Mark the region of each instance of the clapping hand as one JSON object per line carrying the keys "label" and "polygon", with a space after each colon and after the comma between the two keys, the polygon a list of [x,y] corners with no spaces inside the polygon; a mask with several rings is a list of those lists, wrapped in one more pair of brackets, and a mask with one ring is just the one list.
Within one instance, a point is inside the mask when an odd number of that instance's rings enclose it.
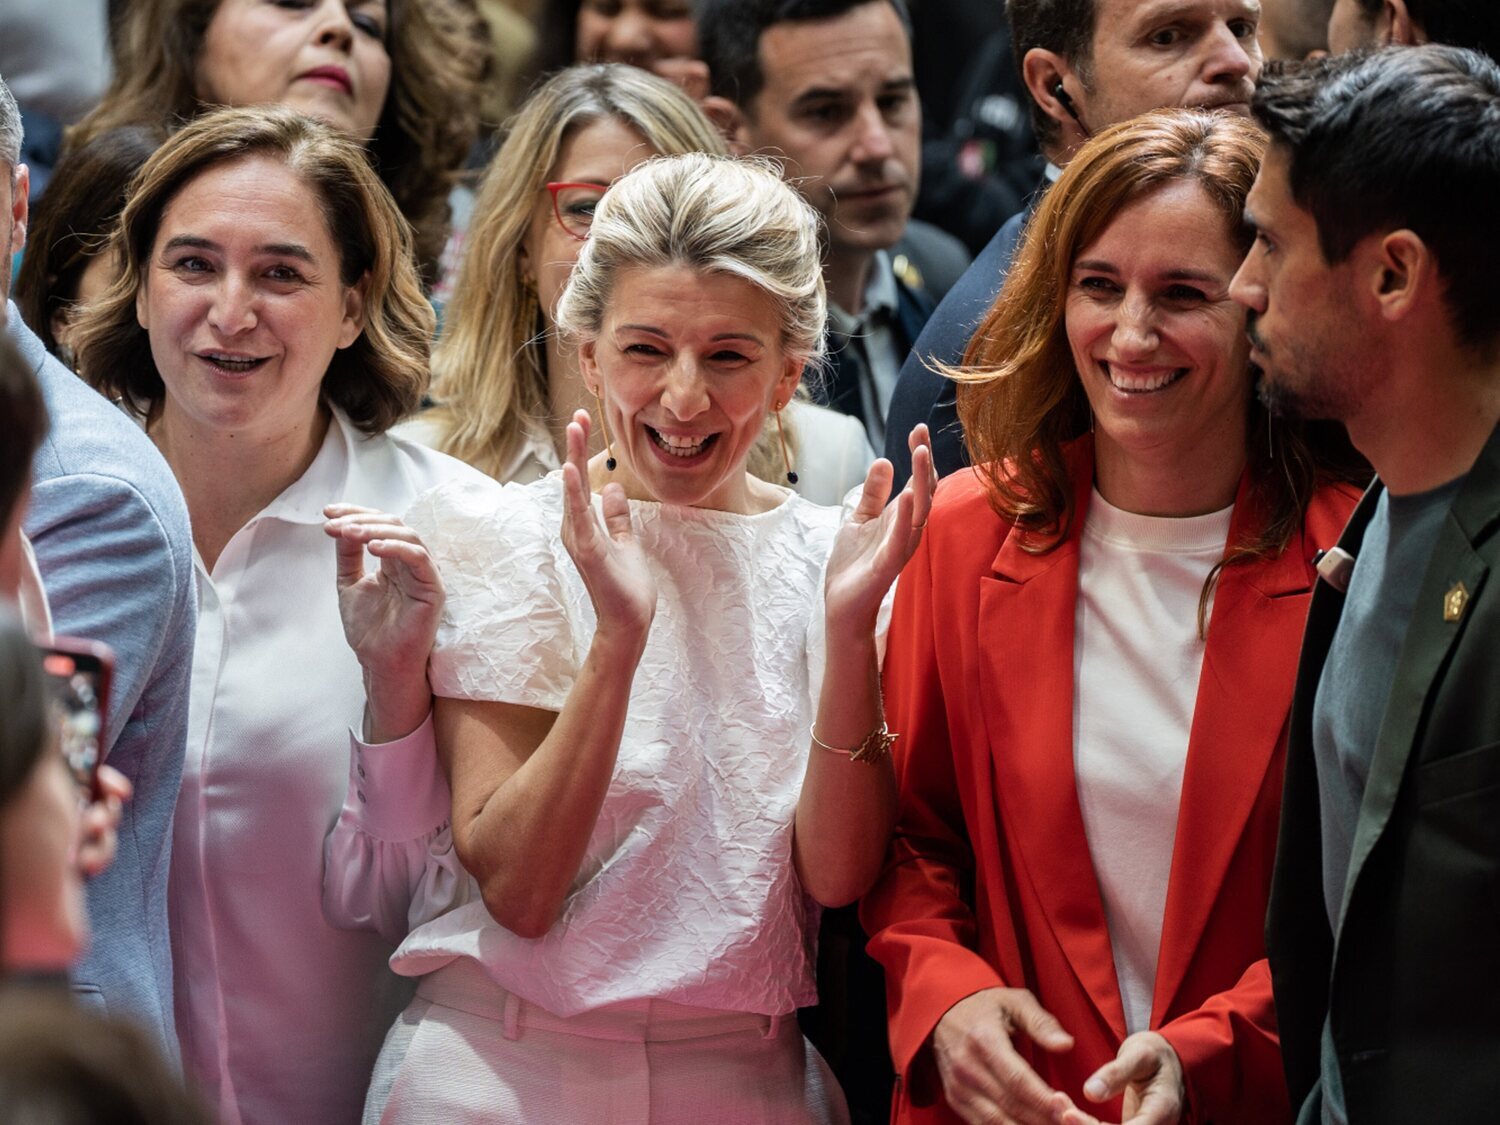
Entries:
{"label": "clapping hand", "polygon": [[930,511],[936,482],[927,427],[919,424],[910,434],[909,445],[912,452],[912,477],[895,501],[887,504],[894,470],[888,460],[878,459],[870,468],[857,506],[838,532],[827,566],[825,584],[826,615],[830,624],[847,623],[850,629],[866,633],[873,629],[882,599],[918,546]]}
{"label": "clapping hand", "polygon": [[[346,638],[364,670],[369,708],[369,738],[376,743],[402,737],[421,724],[431,706],[425,671],[442,612],[444,597],[440,576],[419,537],[395,516],[357,505],[335,504],[325,507],[325,532],[337,541],[337,579],[340,613]],[[366,550],[380,565],[367,574],[364,559]]]}
{"label": "clapping hand", "polygon": [[567,460],[563,467],[565,501],[561,540],[581,575],[595,609],[598,636],[643,645],[656,611],[657,587],[647,559],[633,532],[631,510],[623,488],[616,482],[607,483],[601,491],[602,514],[593,507],[587,452],[591,422],[587,411],[579,410],[566,430]]}

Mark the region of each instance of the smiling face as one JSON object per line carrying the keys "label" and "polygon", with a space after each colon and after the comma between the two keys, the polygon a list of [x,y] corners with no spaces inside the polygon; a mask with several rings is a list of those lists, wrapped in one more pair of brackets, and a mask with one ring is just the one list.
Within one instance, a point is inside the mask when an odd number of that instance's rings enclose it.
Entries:
{"label": "smiling face", "polygon": [[1246,115],[1262,61],[1256,34],[1261,11],[1257,0],[1099,0],[1085,95],[1077,100],[1081,118],[1092,133],[1161,107],[1222,107]]}
{"label": "smiling face", "polygon": [[1290,191],[1288,154],[1281,145],[1272,145],[1247,199],[1247,217],[1257,231],[1256,241],[1236,275],[1232,287],[1234,298],[1249,309],[1248,330],[1252,361],[1261,371],[1261,395],[1273,409],[1305,417],[1350,421],[1360,405],[1369,400],[1372,381],[1378,377],[1381,348],[1368,346],[1372,335],[1352,311],[1359,305],[1352,260],[1331,266],[1322,254],[1315,217],[1297,204]]}
{"label": "smiling face", "polygon": [[606,61],[621,62],[645,68],[662,58],[695,58],[697,54],[696,28],[690,0],[583,0],[576,17],[575,61]]}
{"label": "smiling face", "polygon": [[266,156],[252,156],[208,168],[182,188],[165,207],[137,295],[137,319],[149,334],[152,356],[165,386],[162,424],[187,424],[189,430],[280,437],[309,426],[318,414],[321,384],[334,352],[355,342],[362,329],[362,293],[340,281],[340,259],[314,190],[283,163]]}
{"label": "smiling face", "polygon": [[[616,118],[599,118],[570,133],[561,145],[556,161],[546,177],[547,182],[609,185],[642,162],[660,154],[636,129]],[[551,194],[543,186],[535,197],[530,225],[521,244],[521,269],[536,286],[539,305],[550,328],[555,322],[555,307],[584,243],[560,226]],[[569,192],[558,201],[561,207],[589,208],[598,199],[582,192]]]}
{"label": "smiling face", "polygon": [[830,251],[888,249],[902,236],[916,196],[920,153],[920,106],[914,83],[910,44],[897,12],[887,0],[872,0],[831,19],[789,21],[773,25],[762,34],[758,50],[765,86],[746,109],[746,139],[755,149],[787,158],[786,176],[827,221]]}
{"label": "smiling face", "polygon": [[385,0],[222,0],[206,30],[195,65],[196,93],[205,103],[238,106],[273,104],[284,105],[346,131],[367,144],[373,136],[390,86],[391,62],[384,42],[389,20]]}
{"label": "smiling face", "polygon": [[1196,455],[1230,456],[1244,448],[1250,381],[1243,311],[1229,298],[1229,285],[1241,257],[1225,217],[1198,183],[1184,179],[1167,185],[1123,208],[1095,241],[1081,250],[1073,265],[1065,306],[1065,325],[1076,368],[1094,415],[1096,452],[1102,480],[1109,465],[1135,458],[1179,458],[1186,471]]}
{"label": "smiling face", "polygon": [[615,278],[598,338],[580,343],[580,365],[589,388],[600,392],[619,469],[615,474],[632,498],[743,513],[753,510],[745,463],[771,409],[788,401],[800,380],[802,363],[784,353],[781,314],[773,298],[748,280],[722,273],[701,273],[685,266],[629,268]]}

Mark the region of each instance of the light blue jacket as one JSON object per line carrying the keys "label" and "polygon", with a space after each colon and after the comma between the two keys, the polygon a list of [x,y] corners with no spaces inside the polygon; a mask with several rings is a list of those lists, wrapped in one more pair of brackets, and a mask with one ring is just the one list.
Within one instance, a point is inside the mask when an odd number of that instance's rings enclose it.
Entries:
{"label": "light blue jacket", "polygon": [[107,726],[108,762],[131,780],[136,794],[123,811],[117,859],[86,888],[93,943],[75,975],[77,991],[115,1013],[132,1019],[154,1034],[169,1057],[176,1058],[167,903],[168,868],[174,809],[183,765],[196,609],[192,547],[187,509],[173,475],[153,445],[130,419],[47,352],[11,303],[6,330],[41,382],[52,426],[34,461],[34,492],[23,527],[35,550],[57,633],[103,641],[114,649],[117,661]]}

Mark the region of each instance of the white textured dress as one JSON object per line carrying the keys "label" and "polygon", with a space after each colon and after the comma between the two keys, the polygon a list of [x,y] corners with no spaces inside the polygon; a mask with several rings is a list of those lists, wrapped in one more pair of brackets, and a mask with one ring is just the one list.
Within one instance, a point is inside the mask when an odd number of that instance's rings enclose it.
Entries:
{"label": "white textured dress", "polygon": [[[354,777],[369,799],[350,803],[330,843],[329,898],[335,912],[356,925],[376,886],[387,928],[400,926],[402,881],[413,896],[406,921],[415,927],[391,961],[396,972],[415,977],[458,968],[547,1015],[569,1019],[645,1003],[775,1018],[816,1001],[812,961],[817,912],[802,891],[792,865],[792,833],[823,660],[823,572],[842,514],[789,494],[775,510],[751,516],[631,501],[636,535],[653,566],[659,592],[657,613],[637,672],[616,767],[577,879],[557,923],[540,939],[522,938],[493,922],[470,879],[453,860],[447,830],[404,841],[389,821],[421,822],[384,801],[374,789],[434,792],[417,762]],[[556,473],[529,487],[456,481],[421,496],[405,517],[435,555],[448,595],[430,672],[436,694],[561,711],[590,645],[596,622],[584,584],[561,542],[563,479]],[[403,1034],[399,1021],[377,1068],[367,1120],[378,1119],[401,1059],[387,1057]],[[764,1120],[843,1120],[836,1089],[828,1114]],[[477,1077],[447,1068],[440,1077],[451,1087]],[[486,1066],[483,1081],[507,1081],[502,1066]],[[799,1062],[802,1041],[789,1020]],[[394,1110],[382,1120],[414,1119]]]}

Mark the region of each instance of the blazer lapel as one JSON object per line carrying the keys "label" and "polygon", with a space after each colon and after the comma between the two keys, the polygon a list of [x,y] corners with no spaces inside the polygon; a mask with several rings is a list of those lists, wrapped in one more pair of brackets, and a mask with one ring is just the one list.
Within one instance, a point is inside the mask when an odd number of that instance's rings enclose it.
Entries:
{"label": "blazer lapel", "polygon": [[1119,1039],[1125,1036],[1125,1022],[1107,926],[1077,796],[1073,749],[1074,645],[1078,587],[1079,536],[1092,482],[1092,455],[1084,441],[1070,451],[1070,469],[1080,485],[1070,534],[1054,549],[1042,555],[1023,550],[1024,537],[1014,530],[1007,536],[980,591],[978,652],[981,708],[990,742],[996,797],[1010,840],[1018,842],[1019,862],[1057,942],[1100,1017]]}
{"label": "blazer lapel", "polygon": [[[1223,568],[1215,593],[1189,739],[1154,990],[1152,1027],[1162,1022],[1185,978],[1226,874],[1284,736],[1296,670],[1295,640],[1301,636],[1315,573],[1308,559],[1310,552],[1299,531],[1279,557]],[[1263,519],[1247,477],[1241,482],[1230,533],[1230,543],[1257,527]]]}
{"label": "blazer lapel", "polygon": [[[1487,534],[1500,516],[1500,432],[1497,428],[1471,470],[1441,528],[1412,613],[1376,744],[1357,825],[1350,865],[1340,911],[1340,922],[1347,913],[1350,899],[1366,861],[1389,821],[1414,745],[1428,695],[1447,656],[1473,614],[1473,603],[1483,596],[1489,565],[1474,551],[1474,542]],[[1467,603],[1456,616],[1449,612],[1448,598],[1461,582],[1467,593]]]}

